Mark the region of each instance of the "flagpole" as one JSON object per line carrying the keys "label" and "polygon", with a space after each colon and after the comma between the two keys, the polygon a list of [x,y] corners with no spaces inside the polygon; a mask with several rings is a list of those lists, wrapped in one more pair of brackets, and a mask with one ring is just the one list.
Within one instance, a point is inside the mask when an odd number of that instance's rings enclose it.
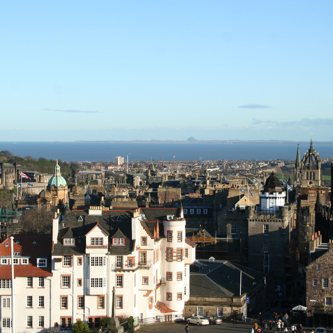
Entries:
{"label": "flagpole", "polygon": [[21,200],[22,198],[22,171],[21,174],[21,192],[20,190],[21,194]]}

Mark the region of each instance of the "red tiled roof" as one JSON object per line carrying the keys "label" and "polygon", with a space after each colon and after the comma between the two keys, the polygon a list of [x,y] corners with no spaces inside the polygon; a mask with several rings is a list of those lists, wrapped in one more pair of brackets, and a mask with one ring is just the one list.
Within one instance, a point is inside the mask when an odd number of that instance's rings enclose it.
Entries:
{"label": "red tiled roof", "polygon": [[[51,252],[52,240],[51,235],[14,235],[14,252],[20,252],[21,256],[29,256],[29,265],[14,265],[14,273],[15,277],[41,277],[52,276],[51,269]],[[8,236],[0,245],[0,257],[7,256],[5,257],[10,257],[11,253],[11,241]],[[11,265],[0,265],[0,279],[11,279]],[[42,258],[40,257],[47,258],[47,267],[37,267],[36,258]]]}
{"label": "red tiled roof", "polygon": [[168,306],[163,303],[159,301],[158,301],[156,305],[155,304],[155,308],[156,308],[162,313],[166,313],[175,312],[175,310],[170,309]]}

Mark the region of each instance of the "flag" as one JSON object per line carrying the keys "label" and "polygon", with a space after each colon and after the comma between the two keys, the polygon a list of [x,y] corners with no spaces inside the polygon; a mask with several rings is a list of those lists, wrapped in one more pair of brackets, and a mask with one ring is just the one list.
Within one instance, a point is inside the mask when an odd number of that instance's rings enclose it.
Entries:
{"label": "flag", "polygon": [[288,185],[287,186],[289,191],[293,191],[293,187],[292,187]]}
{"label": "flag", "polygon": [[33,187],[34,185],[30,183],[28,183],[28,187],[29,186]]}
{"label": "flag", "polygon": [[21,184],[17,184],[18,187],[22,187]]}
{"label": "flag", "polygon": [[32,179],[25,174],[26,173],[21,172],[21,178]]}
{"label": "flag", "polygon": [[249,192],[253,197],[254,195],[250,189],[249,188]]}
{"label": "flag", "polygon": [[246,192],[240,187],[240,191],[244,193]]}

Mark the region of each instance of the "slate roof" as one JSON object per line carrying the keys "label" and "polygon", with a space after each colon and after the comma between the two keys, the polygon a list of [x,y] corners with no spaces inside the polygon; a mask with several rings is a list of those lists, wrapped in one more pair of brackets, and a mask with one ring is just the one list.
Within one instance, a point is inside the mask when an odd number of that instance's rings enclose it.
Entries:
{"label": "slate roof", "polygon": [[240,285],[240,271],[242,271],[242,293],[249,292],[254,283],[257,284],[262,281],[265,275],[262,273],[246,267],[226,261],[217,261],[211,262],[204,260],[200,260],[201,264],[199,268],[195,266],[191,266],[190,285],[190,292],[191,296],[199,297],[207,295],[211,297],[230,297],[239,295]]}
{"label": "slate roof", "polygon": [[[134,210],[128,209],[120,209],[116,209],[102,212],[102,215],[97,216],[88,214],[88,212],[81,210],[74,210],[68,213],[59,224],[58,241],[54,246],[54,255],[77,255],[85,253],[85,235],[97,225],[111,237],[118,237],[120,231],[125,239],[125,246],[113,245],[109,240],[109,253],[117,255],[126,255],[131,253],[134,245],[134,240],[132,239],[131,220]],[[172,215],[179,216],[179,208],[142,208],[141,213],[147,218],[141,223],[147,232],[153,234],[153,230],[156,225],[157,221],[161,221],[165,220],[167,215]],[[63,246],[63,238],[67,238],[72,234],[76,239],[75,246]],[[163,226],[160,226],[160,238],[164,237],[163,232]]]}
{"label": "slate roof", "polygon": [[[59,223],[58,242],[54,246],[54,255],[77,255],[85,253],[85,235],[97,225],[111,237],[114,237],[119,228],[126,239],[124,246],[112,246],[111,240],[109,243],[109,250],[111,254],[120,254],[125,255],[131,253],[133,246],[131,227],[132,212],[128,210],[117,210],[103,211],[101,215],[97,216],[91,215],[84,211],[72,211]],[[68,234],[69,230],[72,230],[73,235],[76,239],[75,246],[64,246],[62,239]]]}
{"label": "slate roof", "polygon": [[[52,276],[51,269],[51,249],[52,241],[51,236],[45,235],[14,235],[14,252],[20,252],[21,257],[29,258],[29,265],[14,265],[14,273],[15,277],[43,277]],[[10,257],[11,253],[11,240],[7,237],[0,245],[0,257]],[[11,279],[11,265],[0,265],[0,279]],[[37,267],[37,258],[47,258],[47,267]],[[19,256],[14,258],[20,258]]]}

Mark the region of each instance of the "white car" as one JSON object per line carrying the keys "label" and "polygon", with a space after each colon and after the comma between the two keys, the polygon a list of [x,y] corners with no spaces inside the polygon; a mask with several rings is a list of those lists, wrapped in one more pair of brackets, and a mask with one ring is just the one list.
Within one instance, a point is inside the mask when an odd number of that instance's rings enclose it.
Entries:
{"label": "white car", "polygon": [[209,320],[203,316],[196,315],[196,316],[189,317],[187,320],[187,323],[191,324],[202,325],[209,325]]}
{"label": "white car", "polygon": [[326,329],[322,327],[317,327],[315,331],[315,333],[327,333]]}

